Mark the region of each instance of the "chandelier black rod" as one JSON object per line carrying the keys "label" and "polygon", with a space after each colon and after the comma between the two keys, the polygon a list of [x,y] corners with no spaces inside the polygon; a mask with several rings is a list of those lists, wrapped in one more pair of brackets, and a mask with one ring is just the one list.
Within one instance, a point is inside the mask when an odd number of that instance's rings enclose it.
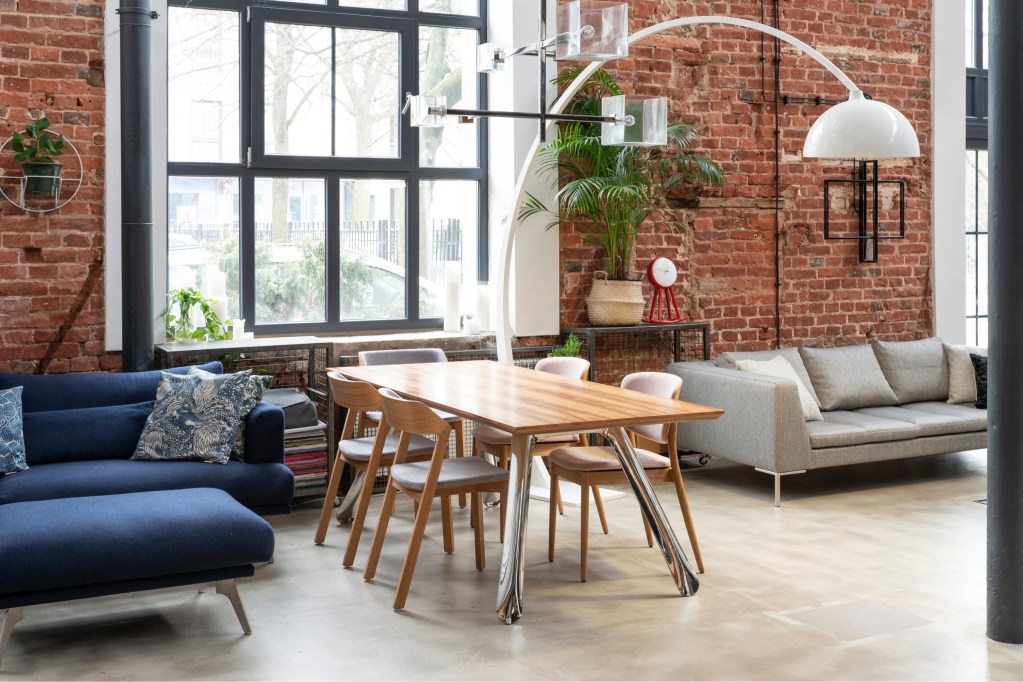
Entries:
{"label": "chandelier black rod", "polygon": [[470,118],[496,117],[503,118],[514,118],[540,120],[551,120],[575,122],[619,124],[625,122],[621,118],[614,116],[580,115],[572,114],[558,114],[526,112],[462,109],[438,107],[430,107],[428,111],[430,115],[449,115]]}

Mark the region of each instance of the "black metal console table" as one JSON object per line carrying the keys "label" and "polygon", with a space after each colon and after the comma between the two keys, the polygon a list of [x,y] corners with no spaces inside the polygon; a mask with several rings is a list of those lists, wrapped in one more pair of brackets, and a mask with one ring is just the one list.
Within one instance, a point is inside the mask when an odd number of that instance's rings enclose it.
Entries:
{"label": "black metal console table", "polygon": [[630,326],[584,327],[563,330],[564,337],[574,332],[582,343],[580,355],[591,362],[589,378],[593,381],[618,385],[626,374],[638,371],[662,371],[667,363],[688,360],[710,360],[709,323],[701,322],[680,322],[661,324],[645,324]]}

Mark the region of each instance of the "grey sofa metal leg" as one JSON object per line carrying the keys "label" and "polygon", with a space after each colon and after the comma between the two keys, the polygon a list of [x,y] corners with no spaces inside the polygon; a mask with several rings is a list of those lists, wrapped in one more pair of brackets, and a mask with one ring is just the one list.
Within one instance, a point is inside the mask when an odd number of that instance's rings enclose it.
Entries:
{"label": "grey sofa metal leg", "polygon": [[3,657],[12,631],[16,623],[22,619],[23,615],[23,610],[19,607],[5,609],[3,624],[0,630],[0,664],[2,664]]}
{"label": "grey sofa metal leg", "polygon": [[237,589],[237,585],[234,579],[224,580],[216,582],[216,592],[225,596],[230,600],[245,635],[251,635],[251,629],[239,594]]}
{"label": "grey sofa metal leg", "polygon": [[755,470],[759,472],[768,474],[774,477],[774,507],[780,507],[781,495],[781,477],[788,475],[806,473],[806,470],[801,470],[779,473],[755,467]]}

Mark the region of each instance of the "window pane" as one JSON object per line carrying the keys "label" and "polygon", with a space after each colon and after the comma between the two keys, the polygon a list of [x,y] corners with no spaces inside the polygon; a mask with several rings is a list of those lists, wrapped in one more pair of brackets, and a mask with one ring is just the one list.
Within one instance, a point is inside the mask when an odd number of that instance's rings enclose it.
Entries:
{"label": "window pane", "polygon": [[231,320],[239,318],[239,180],[233,177],[194,177],[170,176],[168,182],[168,289],[195,287],[205,296],[226,304],[226,310],[219,311]]}
{"label": "window pane", "polygon": [[426,12],[431,12],[474,16],[478,16],[479,12],[479,5],[478,0],[420,0],[419,6],[421,11]]}
{"label": "window pane", "polygon": [[977,336],[976,345],[983,347],[988,347],[988,317],[982,317],[977,320]]}
{"label": "window pane", "polygon": [[346,29],[336,29],[337,116],[336,141],[336,155],[352,157],[388,157],[395,158],[399,156],[399,112],[401,104],[399,77],[400,44],[398,33],[392,32]]}
{"label": "window pane", "polygon": [[438,317],[443,315],[443,292],[446,262],[460,261],[462,273],[463,312],[475,312],[475,293],[471,287],[478,279],[476,256],[478,229],[478,183],[471,181],[425,181],[420,183],[420,270],[422,278],[429,280],[421,284],[419,317]]}
{"label": "window pane", "polygon": [[989,0],[983,0],[982,5],[982,32],[981,36],[982,46],[982,63],[978,65],[978,68],[989,69],[989,40],[988,36],[989,32],[990,15],[989,6]]}
{"label": "window pane", "polygon": [[977,315],[977,239],[975,235],[967,235],[966,240],[966,315]]}
{"label": "window pane", "polygon": [[[477,76],[475,66],[478,32],[471,30],[436,27],[421,27],[419,35],[419,56],[420,60],[419,93],[423,95],[446,96],[449,108],[478,109]],[[421,166],[471,167],[477,165],[477,122],[432,128],[419,128],[420,148],[420,162]]]}
{"label": "window pane", "polygon": [[966,68],[973,68],[977,66],[975,62],[976,47],[974,31],[975,20],[974,13],[974,6],[975,0],[964,0],[965,12],[965,31],[966,35],[965,44]]}
{"label": "window pane", "polygon": [[978,236],[977,245],[977,308],[978,314],[987,316],[988,312],[988,238],[986,234]]}
{"label": "window pane", "polygon": [[349,7],[372,8],[394,10],[406,10],[406,0],[341,0],[339,5]]}
{"label": "window pane", "polygon": [[330,80],[331,28],[279,23],[266,23],[264,76],[265,96],[265,126],[264,141],[266,154],[286,154],[310,156],[329,156],[331,152],[329,134],[331,127]]}
{"label": "window pane", "polygon": [[240,159],[239,132],[239,14],[235,12],[169,7],[168,52],[175,57],[168,63],[168,148],[170,161],[225,162],[237,163]]}
{"label": "window pane", "polygon": [[325,182],[320,179],[279,178],[257,178],[255,182],[254,228],[255,232],[255,290],[256,324],[325,322],[325,225],[324,220]]}
{"label": "window pane", "polygon": [[340,285],[341,320],[372,319],[402,319],[406,317],[406,209],[406,185],[403,180],[341,180],[340,187],[341,234]]}
{"label": "window pane", "polygon": [[988,150],[979,150],[977,153],[977,221],[978,231],[985,233],[988,229]]}
{"label": "window pane", "polygon": [[966,232],[972,232],[976,230],[977,208],[976,188],[977,178],[977,152],[974,150],[966,150],[965,155],[965,160],[966,164],[965,171],[965,226]]}

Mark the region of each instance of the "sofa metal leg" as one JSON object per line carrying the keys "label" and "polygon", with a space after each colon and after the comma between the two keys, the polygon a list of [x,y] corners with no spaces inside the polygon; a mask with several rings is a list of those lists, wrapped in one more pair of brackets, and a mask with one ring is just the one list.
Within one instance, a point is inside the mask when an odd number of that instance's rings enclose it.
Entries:
{"label": "sofa metal leg", "polygon": [[224,580],[216,582],[216,592],[225,596],[230,600],[245,635],[251,635],[251,630],[237,587],[236,581],[232,579],[230,580]]}
{"label": "sofa metal leg", "polygon": [[21,607],[10,608],[5,610],[3,624],[0,630],[0,664],[2,664],[3,657],[12,631],[16,623],[22,619],[23,615],[23,611]]}
{"label": "sofa metal leg", "polygon": [[780,507],[781,495],[781,480],[782,476],[806,473],[806,470],[800,470],[780,473],[756,467],[755,470],[759,472],[768,474],[774,477],[774,507]]}

